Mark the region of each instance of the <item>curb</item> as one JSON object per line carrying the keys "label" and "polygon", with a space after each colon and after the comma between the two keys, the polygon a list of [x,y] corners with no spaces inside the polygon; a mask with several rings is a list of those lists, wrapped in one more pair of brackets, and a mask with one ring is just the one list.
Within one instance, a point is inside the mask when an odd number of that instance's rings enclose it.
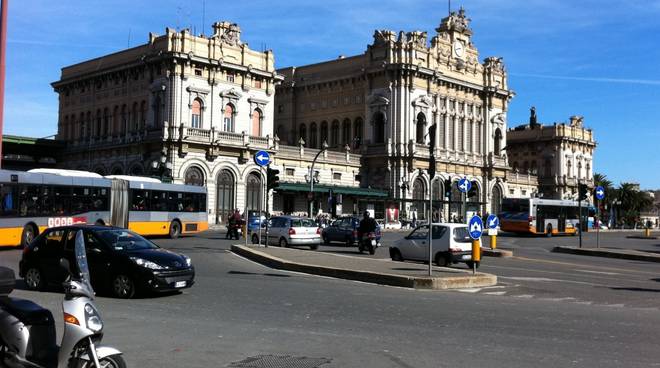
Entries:
{"label": "curb", "polygon": [[497,249],[483,248],[482,246],[481,251],[482,255],[485,256],[504,258],[514,257],[513,256],[513,250]]}
{"label": "curb", "polygon": [[418,277],[336,268],[292,262],[240,245],[231,245],[231,251],[241,256],[271,268],[337,278],[383,285],[420,289],[444,290],[493,286],[497,284],[497,276],[483,273],[478,273],[474,275],[442,277]]}
{"label": "curb", "polygon": [[562,246],[554,247],[552,251],[558,253],[564,253],[580,255],[595,256],[601,257],[623,259],[640,261],[655,262],[660,263],[660,255],[646,254],[643,252],[619,250],[608,250],[600,248],[578,248]]}

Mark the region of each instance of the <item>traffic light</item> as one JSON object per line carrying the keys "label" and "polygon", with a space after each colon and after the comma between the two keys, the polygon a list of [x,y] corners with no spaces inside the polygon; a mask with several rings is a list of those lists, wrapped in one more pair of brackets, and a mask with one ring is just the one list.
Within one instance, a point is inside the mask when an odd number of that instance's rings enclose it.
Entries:
{"label": "traffic light", "polygon": [[436,124],[434,124],[429,127],[428,133],[430,142],[429,145],[429,151],[430,155],[429,160],[429,168],[428,172],[431,180],[435,177],[436,170],[435,147],[436,128]]}
{"label": "traffic light", "polygon": [[445,198],[446,197],[451,199],[451,194],[452,190],[451,185],[451,179],[448,179],[444,181]]}
{"label": "traffic light", "polygon": [[477,194],[478,189],[476,181],[472,181],[471,184],[471,186],[467,194],[467,196],[468,198],[476,196]]}
{"label": "traffic light", "polygon": [[279,181],[280,179],[278,175],[279,174],[279,170],[268,167],[267,170],[267,188],[268,190],[277,188],[279,185]]}
{"label": "traffic light", "polygon": [[588,197],[588,188],[586,184],[578,184],[578,200],[581,201],[586,200]]}

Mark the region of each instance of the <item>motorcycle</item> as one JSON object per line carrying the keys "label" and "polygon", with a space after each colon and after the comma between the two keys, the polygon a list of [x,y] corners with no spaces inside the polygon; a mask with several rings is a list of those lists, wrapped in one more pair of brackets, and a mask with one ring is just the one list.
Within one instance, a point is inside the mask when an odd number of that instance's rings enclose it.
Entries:
{"label": "motorcycle", "polygon": [[59,265],[66,271],[68,276],[63,284],[64,298],[62,305],[64,320],[64,331],[61,344],[57,346],[55,323],[51,312],[32,301],[8,297],[15,284],[13,270],[3,268],[0,274],[5,276],[0,279],[0,366],[13,368],[127,368],[121,352],[116,349],[100,345],[103,334],[103,322],[94,302],[94,292],[91,286],[89,272],[82,231],[77,232],[75,244],[75,254],[76,270],[72,271],[70,263],[62,257]]}
{"label": "motorcycle", "polygon": [[364,250],[368,250],[369,254],[371,255],[375,254],[376,249],[381,245],[377,240],[376,232],[370,232],[362,235],[362,237],[358,245],[358,249],[361,254]]}

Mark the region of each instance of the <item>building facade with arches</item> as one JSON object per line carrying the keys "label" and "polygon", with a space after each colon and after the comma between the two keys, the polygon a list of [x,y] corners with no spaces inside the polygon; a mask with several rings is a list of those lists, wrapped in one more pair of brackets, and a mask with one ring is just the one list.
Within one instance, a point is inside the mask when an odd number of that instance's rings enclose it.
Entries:
{"label": "building facade with arches", "polygon": [[[507,86],[507,74],[502,58],[490,57],[481,60],[477,48],[472,42],[472,31],[464,9],[443,18],[430,40],[426,31],[396,32],[376,29],[372,42],[362,54],[309,65],[278,69],[285,78],[283,83],[277,86],[275,123],[280,140],[317,149],[326,141],[330,150],[361,155],[360,187],[387,191],[392,202],[385,206],[397,206],[402,216],[424,218],[430,185],[429,171],[432,154],[436,162],[434,184],[441,186],[436,199],[438,216],[449,219],[460,214],[460,201],[455,194],[446,196],[445,181],[455,182],[465,176],[477,186],[468,200],[468,209],[473,212],[491,212],[507,193],[507,173],[510,169],[505,151],[508,103],[515,94]],[[430,126],[436,126],[436,136],[429,136]],[[430,152],[430,139],[434,139],[435,152]],[[330,125],[330,135],[323,129]]]}
{"label": "building facade with arches", "polygon": [[179,31],[167,28],[164,35],[149,34],[147,43],[63,68],[60,79],[52,84],[59,97],[59,116],[57,140],[66,144],[59,167],[97,172],[104,175],[127,175],[157,177],[166,181],[206,186],[208,191],[209,223],[223,223],[234,209],[258,210],[264,201],[261,185],[265,179],[261,171],[253,162],[252,157],[256,151],[264,149],[274,151],[278,143],[273,130],[275,85],[283,79],[275,70],[273,51],[253,51],[241,39],[241,28],[237,25],[226,21],[212,24],[213,33],[209,36],[192,34],[188,29]]}

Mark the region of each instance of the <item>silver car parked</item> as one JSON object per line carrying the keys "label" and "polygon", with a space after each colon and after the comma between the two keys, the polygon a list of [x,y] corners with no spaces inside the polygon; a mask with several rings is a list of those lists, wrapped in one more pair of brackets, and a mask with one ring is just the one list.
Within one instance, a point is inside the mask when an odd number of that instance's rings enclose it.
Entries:
{"label": "silver car parked", "polygon": [[[321,230],[318,226],[312,219],[288,216],[277,216],[271,218],[269,222],[269,234],[268,241],[269,245],[278,245],[282,247],[295,246],[308,246],[313,250],[317,249],[321,241]],[[261,237],[265,237],[264,232]]]}

